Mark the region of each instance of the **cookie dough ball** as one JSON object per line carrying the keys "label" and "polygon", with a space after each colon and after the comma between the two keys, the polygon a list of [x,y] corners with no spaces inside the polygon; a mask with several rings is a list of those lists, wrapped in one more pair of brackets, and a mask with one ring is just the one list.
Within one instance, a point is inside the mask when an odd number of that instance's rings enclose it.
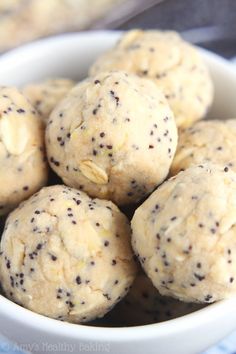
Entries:
{"label": "cookie dough ball", "polygon": [[93,75],[105,70],[124,70],[145,77],[152,79],[163,91],[174,113],[178,127],[188,126],[205,116],[206,113],[213,100],[213,85],[206,66],[197,49],[182,39],[177,33],[168,31],[150,31],[132,30],[123,35],[121,39],[115,47],[97,59],[89,72]]}
{"label": "cookie dough ball", "polygon": [[42,124],[38,115],[34,109],[24,97],[17,89],[8,87],[0,87],[0,163],[1,167],[0,172],[0,183],[1,187],[0,194],[0,215],[5,214],[16,206],[22,201],[34,193],[47,183],[47,166],[44,151],[44,133]]}
{"label": "cookie dough ball", "polygon": [[119,205],[133,203],[138,201],[149,193],[159,184],[163,181],[168,173],[175,152],[177,141],[177,131],[173,115],[162,93],[152,81],[122,72],[106,72],[79,83],[56,108],[52,113],[46,129],[46,140],[49,163],[54,170],[63,180],[69,186],[85,190],[89,195],[112,200]]}
{"label": "cookie dough ball", "polygon": [[174,297],[187,302],[194,302],[209,303],[229,297],[236,294],[236,243],[235,239],[236,231],[236,174],[228,168],[215,165],[202,165],[192,167],[180,173],[166,182],[149,197],[137,210],[132,220],[133,237],[132,241],[133,247],[140,260],[145,271],[161,294]]}
{"label": "cookie dough ball", "polygon": [[52,111],[55,107],[66,95],[72,88],[75,84],[75,82],[71,80],[67,79],[57,78],[59,79],[52,79],[43,81],[38,83],[34,83],[27,85],[23,88],[23,93],[37,110],[46,124],[49,116]]}
{"label": "cookie dough ball", "polygon": [[71,322],[85,322],[97,317],[101,317],[113,307],[127,292],[133,281],[136,271],[136,267],[130,245],[130,227],[126,218],[112,202],[108,201],[89,198],[85,193],[61,185],[44,188],[33,196],[12,213],[7,220],[1,243],[0,272],[0,277],[3,289],[7,296],[14,301],[31,310],[50,317]]}
{"label": "cookie dough ball", "polygon": [[149,278],[141,271],[136,278],[127,296],[103,319],[98,321],[106,325],[112,324],[114,326],[133,326],[144,325],[161,322],[180,317],[198,310],[203,307],[203,305],[183,302],[175,299],[161,296],[157,290],[152,284]]}
{"label": "cookie dough ball", "polygon": [[[35,40],[35,39],[67,32],[85,30],[91,27],[95,22],[99,21],[106,16],[109,16],[111,11],[116,11],[118,5],[122,4],[125,0],[0,0],[0,52],[6,51],[23,43]],[[62,56],[57,58],[60,63],[62,68],[64,64]],[[49,72],[52,72],[53,64],[52,68],[48,64]],[[65,52],[65,56],[69,53]],[[77,65],[80,65],[79,60]]]}
{"label": "cookie dough ball", "polygon": [[205,162],[210,162],[230,167],[236,172],[236,119],[226,120],[227,121],[219,120],[215,120],[198,122],[191,127],[179,131],[179,139],[176,154],[173,161],[171,169],[171,174],[175,176],[179,171],[184,170],[192,165],[196,165]]}

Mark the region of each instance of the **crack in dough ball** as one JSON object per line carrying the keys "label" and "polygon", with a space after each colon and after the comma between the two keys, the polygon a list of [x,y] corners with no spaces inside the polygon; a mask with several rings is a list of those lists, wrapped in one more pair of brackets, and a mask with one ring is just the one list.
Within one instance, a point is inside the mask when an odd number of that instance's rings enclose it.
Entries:
{"label": "crack in dough ball", "polygon": [[1,187],[0,196],[0,215],[6,214],[23,200],[27,198],[47,183],[47,165],[44,150],[44,132],[42,124],[38,115],[34,109],[25,98],[17,89],[8,87],[0,87],[0,162],[1,166],[0,177],[0,183]]}
{"label": "crack in dough ball", "polygon": [[177,149],[171,168],[171,175],[176,175],[179,171],[184,170],[193,165],[202,164],[200,163],[209,162],[229,167],[236,173],[236,119],[224,120],[226,121],[214,120],[198,122],[191,127],[179,131],[179,137]]}
{"label": "crack in dough ball", "polygon": [[197,49],[193,46],[182,39],[176,32],[166,31],[149,31],[133,30],[124,34],[115,47],[99,57],[90,70],[90,74],[94,75],[101,71],[110,70],[122,70],[152,79],[163,91],[175,116],[177,127],[183,127],[188,126],[205,116],[213,100],[213,85],[206,66]]}
{"label": "crack in dough ball", "polygon": [[132,240],[133,247],[145,271],[155,286],[162,295],[171,296],[187,302],[209,303],[229,297],[236,293],[236,270],[235,266],[236,258],[236,174],[228,168],[215,165],[201,165],[192,167],[180,173],[163,184],[138,208],[132,220],[133,235]]}
{"label": "crack in dough ball", "polygon": [[138,326],[161,322],[180,317],[198,310],[202,308],[203,304],[199,304],[182,302],[178,300],[161,296],[157,290],[152,284],[151,280],[142,272],[140,271],[135,280],[128,294],[104,319],[97,321],[96,324],[118,326]]}
{"label": "crack in dough ball", "polygon": [[56,79],[51,79],[36,83],[32,83],[27,85],[23,88],[23,94],[28,98],[31,103],[37,110],[42,118],[43,122],[46,124],[51,112],[56,106],[66,95],[72,88],[76,84],[73,80],[58,78]]}
{"label": "crack in dough ball", "polygon": [[136,275],[136,268],[130,244],[130,227],[127,219],[112,202],[90,198],[83,192],[62,185],[44,188],[18,207],[15,211],[11,213],[7,220],[1,243],[0,270],[0,278],[3,289],[8,298],[35,312],[54,318],[76,323],[85,322],[104,315],[127,293]]}
{"label": "crack in dough ball", "polygon": [[63,179],[64,183],[72,187],[85,190],[91,196],[112,200],[119,205],[128,204],[137,202],[147,195],[159,184],[164,180],[168,173],[177,146],[177,130],[173,115],[162,93],[152,81],[140,78],[134,75],[129,75],[123,72],[106,72],[79,83],[56,108],[52,113],[46,129],[46,143],[49,162],[54,171]]}

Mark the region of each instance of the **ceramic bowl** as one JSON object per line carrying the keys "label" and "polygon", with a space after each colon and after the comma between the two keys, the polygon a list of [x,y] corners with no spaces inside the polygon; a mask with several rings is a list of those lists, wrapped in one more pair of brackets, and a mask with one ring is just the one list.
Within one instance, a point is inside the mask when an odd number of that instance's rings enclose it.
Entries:
{"label": "ceramic bowl", "polygon": [[[58,321],[36,314],[17,305],[0,295],[0,332],[5,336],[26,350],[35,353],[45,353],[49,352],[62,353],[90,353],[94,352],[116,354],[168,354],[192,354],[201,352],[217,342],[236,328],[236,298],[215,303],[193,313],[164,322],[142,326],[114,328],[72,324]],[[113,45],[121,34],[117,32],[100,31],[59,36],[35,42],[24,46],[7,53],[0,58],[0,85],[11,85],[20,86],[26,83],[50,77],[67,77],[79,80],[85,77],[89,67],[98,55]],[[209,114],[209,118],[223,119],[236,117],[236,70],[231,63],[209,52],[201,50],[202,54],[211,72],[215,87],[215,97],[213,106]]]}

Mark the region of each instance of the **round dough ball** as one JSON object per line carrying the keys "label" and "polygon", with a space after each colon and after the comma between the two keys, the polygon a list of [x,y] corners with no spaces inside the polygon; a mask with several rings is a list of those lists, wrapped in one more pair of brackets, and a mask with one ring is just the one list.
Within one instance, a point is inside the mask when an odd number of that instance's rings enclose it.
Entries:
{"label": "round dough ball", "polygon": [[33,83],[26,85],[23,89],[23,94],[28,98],[31,103],[37,110],[41,116],[44,123],[47,123],[50,114],[57,104],[61,101],[72,88],[75,84],[75,82],[71,80],[67,79],[58,78],[56,79],[51,79],[47,80],[37,83]]}
{"label": "round dough ball", "polygon": [[230,297],[236,293],[236,270],[235,265],[236,257],[236,174],[227,168],[215,165],[202,165],[191,167],[166,182],[151,195],[137,210],[132,220],[133,237],[132,241],[133,247],[145,271],[161,294],[174,297],[187,302],[195,302],[208,303]]}
{"label": "round dough ball", "polygon": [[175,176],[179,171],[184,170],[192,165],[211,162],[217,164],[230,167],[236,172],[236,119],[226,120],[227,121],[219,120],[203,121],[195,123],[193,126],[179,131],[179,137],[177,149],[171,168],[171,174]]}
{"label": "round dough ball", "polygon": [[52,113],[46,129],[46,141],[49,163],[54,170],[63,180],[69,186],[84,190],[90,195],[111,200],[120,205],[134,203],[143,198],[166,178],[176,149],[177,139],[177,130],[173,115],[163,95],[153,82],[122,72],[105,72],[79,83],[56,108]]}
{"label": "round dough ball", "polygon": [[180,317],[198,310],[202,308],[202,304],[187,303],[171,298],[161,296],[157,290],[152,284],[149,278],[141,271],[137,276],[127,296],[118,304],[115,307],[104,319],[100,320],[98,324],[117,326],[135,326],[144,325],[161,322]]}
{"label": "round dough ball", "polygon": [[17,89],[8,87],[0,87],[0,162],[1,166],[0,175],[0,184],[2,187],[0,191],[0,215],[5,214],[16,206],[22,201],[34,193],[47,183],[47,165],[44,150],[44,132],[42,124],[38,115],[34,109],[25,98]]}
{"label": "round dough ball", "polygon": [[152,79],[163,91],[175,116],[177,127],[189,126],[194,122],[204,117],[213,100],[213,85],[206,66],[197,49],[190,44],[184,41],[176,32],[166,31],[149,31],[133,30],[124,34],[115,47],[99,57],[90,70],[90,74],[94,75],[101,71],[110,70],[124,70],[145,77]]}
{"label": "round dough ball", "polygon": [[[90,28],[96,22],[102,18],[109,15],[112,10],[116,11],[117,6],[123,3],[125,0],[0,0],[0,52],[2,52],[26,42],[30,42],[38,38],[45,37],[67,32],[76,32]],[[58,56],[57,59],[61,66],[62,70],[64,65],[64,58],[69,56],[65,49],[63,56]],[[53,61],[51,65],[48,64],[48,71],[50,74],[54,70]],[[76,65],[80,65],[79,59]],[[84,53],[80,53],[81,57]]]}
{"label": "round dough ball", "polygon": [[38,313],[54,318],[76,323],[89,321],[94,318],[103,316],[108,311],[126,294],[134,279],[136,271],[136,267],[130,245],[130,227],[127,219],[112,202],[108,201],[89,198],[85,193],[61,185],[43,188],[39,193],[37,193],[11,213],[7,220],[1,243],[0,272],[0,277],[3,289],[9,298],[27,308]]}

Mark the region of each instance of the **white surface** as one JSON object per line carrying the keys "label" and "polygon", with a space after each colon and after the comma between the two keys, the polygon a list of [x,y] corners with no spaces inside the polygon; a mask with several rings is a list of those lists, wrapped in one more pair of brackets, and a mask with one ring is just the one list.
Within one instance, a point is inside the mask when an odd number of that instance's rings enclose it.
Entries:
{"label": "white surface", "polygon": [[[48,353],[53,351],[59,353],[88,353],[95,352],[117,354],[168,354],[192,354],[201,352],[224,337],[236,328],[236,299],[221,302],[177,319],[158,324],[128,328],[100,328],[70,324],[57,321],[35,314],[23,308],[0,296],[0,331],[7,337],[35,353]],[[64,76],[78,79],[86,76],[87,69],[98,54],[113,45],[120,33],[106,32],[91,32],[61,36],[37,42],[15,50],[5,55],[0,58],[0,84],[13,85],[21,85],[27,82],[55,76]],[[211,117],[222,119],[236,117],[236,72],[234,67],[229,63],[213,54],[201,51],[210,69],[216,88],[214,104],[210,113]]]}

